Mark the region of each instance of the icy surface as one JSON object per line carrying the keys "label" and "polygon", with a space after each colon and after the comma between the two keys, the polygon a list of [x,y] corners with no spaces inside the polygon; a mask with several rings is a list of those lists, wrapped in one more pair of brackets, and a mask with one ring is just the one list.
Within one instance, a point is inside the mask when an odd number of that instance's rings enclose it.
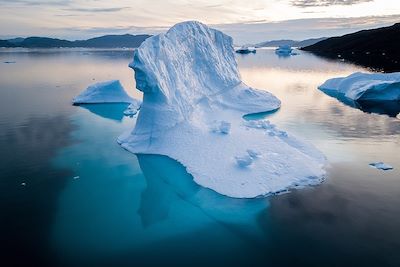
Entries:
{"label": "icy surface", "polygon": [[118,80],[113,80],[111,81],[101,82],[90,86],[83,92],[73,99],[73,104],[82,104],[105,103],[130,103],[134,101],[126,92]]}
{"label": "icy surface", "polygon": [[352,100],[379,101],[400,101],[400,72],[394,73],[365,73],[357,72],[345,77],[329,79],[318,88],[330,95],[338,97],[345,97]]}
{"label": "icy surface", "polygon": [[124,134],[118,140],[122,147],[134,153],[159,154],[168,156],[182,163],[197,183],[227,196],[247,198],[272,194],[291,188],[317,184],[323,181],[325,157],[312,146],[298,140],[277,128],[268,121],[247,121],[242,118],[244,114],[271,111],[280,108],[280,101],[270,93],[251,88],[241,81],[234,55],[234,51],[231,38],[219,31],[210,28],[198,22],[186,22],[175,25],[167,33],[147,38],[135,52],[133,61],[130,65],[135,71],[136,87],[144,93],[143,101],[134,130]]}
{"label": "icy surface", "polygon": [[382,170],[391,170],[394,168],[390,165],[382,162],[373,162],[375,163],[370,163],[369,165],[374,168]]}

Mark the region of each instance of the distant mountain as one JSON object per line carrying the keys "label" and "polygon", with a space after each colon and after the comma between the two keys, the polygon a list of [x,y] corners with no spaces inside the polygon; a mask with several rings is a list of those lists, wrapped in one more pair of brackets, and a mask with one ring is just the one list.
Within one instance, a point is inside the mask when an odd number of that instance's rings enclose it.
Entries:
{"label": "distant mountain", "polygon": [[29,37],[25,39],[20,43],[14,45],[18,47],[31,48],[44,48],[65,47],[73,47],[73,42],[66,40],[58,39],[54,38],[40,37]]}
{"label": "distant mountain", "polygon": [[94,38],[83,41],[75,41],[75,45],[81,47],[90,47],[102,48],[125,47],[139,47],[142,42],[149,37],[151,36],[149,35],[134,35],[126,34],[124,35],[110,35],[99,37]]}
{"label": "distant mountain", "polygon": [[322,40],[326,39],[326,37],[322,37],[320,38],[316,38],[308,39],[300,41],[292,40],[289,39],[277,40],[268,41],[257,44],[256,43],[256,47],[277,47],[283,45],[288,45],[294,47],[299,47],[308,46],[316,43]]}
{"label": "distant mountain", "polygon": [[22,43],[20,42],[24,41],[25,38],[17,37],[18,38],[8,39],[6,40],[9,42],[15,44]]}
{"label": "distant mountain", "polygon": [[392,26],[368,30],[359,31],[354,33],[336,37],[329,38],[312,45],[304,47],[303,50],[312,52],[319,55],[331,58],[338,58],[347,60],[367,67],[380,69],[391,72],[392,71],[400,71],[400,23],[397,23]]}
{"label": "distant mountain", "polygon": [[0,40],[0,47],[13,47],[36,48],[49,48],[72,47],[97,48],[120,48],[124,47],[131,48],[135,48],[139,46],[146,39],[152,35],[134,35],[126,34],[124,35],[109,35],[93,38],[86,40],[80,40],[72,41],[54,38],[42,37],[38,37],[18,38],[7,40]]}
{"label": "distant mountain", "polygon": [[0,47],[14,47],[14,45],[8,41],[6,40],[0,40]]}

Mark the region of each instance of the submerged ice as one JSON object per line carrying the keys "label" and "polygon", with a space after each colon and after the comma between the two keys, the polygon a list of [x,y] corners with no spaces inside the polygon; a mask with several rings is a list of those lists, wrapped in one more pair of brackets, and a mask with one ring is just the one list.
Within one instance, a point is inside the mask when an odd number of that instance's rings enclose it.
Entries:
{"label": "submerged ice", "polygon": [[348,99],[359,101],[400,101],[400,72],[394,73],[365,73],[357,72],[345,77],[333,78],[326,81],[326,82],[319,86],[319,89],[332,96],[336,96],[337,98],[344,97]]}
{"label": "submerged ice", "polygon": [[249,87],[241,81],[234,55],[232,38],[199,22],[184,22],[176,25],[165,33],[146,39],[135,52],[133,61],[130,65],[135,71],[136,87],[144,93],[143,101],[134,130],[123,134],[118,141],[125,149],[138,154],[156,154],[165,155],[180,162],[193,177],[196,183],[228,196],[246,198],[272,194],[292,188],[318,184],[323,180],[325,157],[311,145],[302,142],[265,120],[257,121],[247,121],[243,119],[244,114],[272,111],[280,108],[280,101],[270,93]]}

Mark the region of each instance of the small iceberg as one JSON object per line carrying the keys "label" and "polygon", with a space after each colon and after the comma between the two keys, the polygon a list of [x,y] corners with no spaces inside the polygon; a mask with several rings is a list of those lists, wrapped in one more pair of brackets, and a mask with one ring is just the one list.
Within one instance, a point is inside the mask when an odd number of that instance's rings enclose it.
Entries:
{"label": "small iceberg", "polygon": [[365,73],[357,72],[345,77],[333,78],[328,80],[318,87],[320,90],[331,96],[335,96],[337,98],[344,97],[351,100],[358,101],[371,101],[375,102],[388,101],[400,101],[400,72],[394,73]]}
{"label": "small iceberg", "polygon": [[292,55],[292,51],[293,51],[292,47],[289,45],[282,45],[277,48],[276,47],[275,53],[280,56],[288,56]]}
{"label": "small iceberg", "polygon": [[256,48],[254,47],[247,46],[243,46],[235,51],[237,52],[236,53],[244,54],[255,53],[256,53]]}
{"label": "small iceberg", "polygon": [[129,96],[121,84],[119,80],[113,80],[111,81],[101,82],[90,86],[83,92],[73,99],[73,104],[76,105],[83,104],[106,103],[131,103],[135,100]]}
{"label": "small iceberg", "polygon": [[135,52],[133,61],[129,66],[135,70],[136,87],[144,94],[143,100],[134,129],[121,135],[117,140],[122,147],[135,154],[155,154],[167,156],[181,163],[192,176],[196,183],[224,195],[239,198],[249,198],[270,195],[287,190],[322,183],[325,175],[324,167],[326,160],[323,154],[314,147],[279,129],[268,121],[247,121],[242,117],[247,114],[273,111],[279,109],[282,102],[269,92],[252,88],[241,81],[234,50],[232,38],[199,22],[185,22],[177,24],[166,32],[146,39]]}
{"label": "small iceberg", "polygon": [[391,170],[394,168],[390,165],[382,162],[373,162],[375,163],[370,163],[369,165],[374,168],[381,170]]}

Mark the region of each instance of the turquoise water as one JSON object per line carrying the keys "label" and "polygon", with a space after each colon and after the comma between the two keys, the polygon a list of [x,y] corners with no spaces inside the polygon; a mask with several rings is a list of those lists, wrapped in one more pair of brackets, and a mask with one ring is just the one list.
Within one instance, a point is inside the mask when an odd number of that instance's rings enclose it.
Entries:
{"label": "turquoise water", "polygon": [[[50,50],[24,51],[1,50],[0,62],[15,61],[15,64],[0,64],[0,98],[2,102],[0,116],[0,141],[2,165],[0,170],[1,230],[4,263],[43,266],[91,266],[190,265],[325,266],[396,266],[400,264],[398,252],[400,245],[400,155],[400,120],[386,115],[365,112],[334,99],[315,88],[330,77],[346,75],[364,69],[347,63],[330,61],[305,53],[294,57],[278,58],[272,50],[260,50],[255,54],[237,56],[243,80],[253,87],[269,90],[282,100],[282,108],[276,112],[257,116],[265,116],[280,127],[313,143],[326,155],[329,161],[327,180],[324,184],[278,196],[246,200],[229,198],[197,185],[181,165],[169,158],[155,155],[136,156],[122,149],[115,140],[122,133],[132,129],[135,119],[121,116],[126,104],[72,106],[70,100],[92,82],[119,78],[132,96],[140,97],[140,93],[134,90],[133,73],[127,66],[132,57],[132,51],[68,50]],[[368,164],[375,161],[385,161],[396,169],[385,172],[370,168]]]}

